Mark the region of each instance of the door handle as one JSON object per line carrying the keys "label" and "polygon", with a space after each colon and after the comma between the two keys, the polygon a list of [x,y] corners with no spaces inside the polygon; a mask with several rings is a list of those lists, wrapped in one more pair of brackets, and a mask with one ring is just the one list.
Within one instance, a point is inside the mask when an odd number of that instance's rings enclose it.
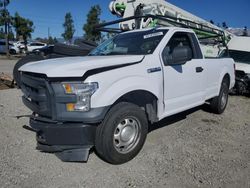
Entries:
{"label": "door handle", "polygon": [[199,73],[203,71],[204,69],[201,67],[196,67],[196,72]]}

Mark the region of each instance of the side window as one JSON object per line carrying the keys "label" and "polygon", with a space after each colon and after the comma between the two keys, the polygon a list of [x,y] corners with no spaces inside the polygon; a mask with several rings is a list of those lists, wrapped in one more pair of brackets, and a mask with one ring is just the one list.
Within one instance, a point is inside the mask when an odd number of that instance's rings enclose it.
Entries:
{"label": "side window", "polygon": [[36,43],[37,46],[44,46],[44,44],[42,43]]}
{"label": "side window", "polygon": [[188,51],[188,55],[191,57],[188,59],[193,59],[194,57],[194,52],[192,44],[189,36],[188,33],[178,32],[174,34],[164,49],[162,55],[163,61],[165,65],[169,65],[172,60],[173,62],[174,58],[176,58],[174,53],[173,52],[177,50],[179,51],[182,49],[187,49]]}

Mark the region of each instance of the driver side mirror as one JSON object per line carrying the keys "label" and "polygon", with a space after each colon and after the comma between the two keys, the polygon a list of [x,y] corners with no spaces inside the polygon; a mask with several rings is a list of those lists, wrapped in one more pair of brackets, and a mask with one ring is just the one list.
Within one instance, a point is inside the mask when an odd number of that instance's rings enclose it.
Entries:
{"label": "driver side mirror", "polygon": [[190,47],[186,46],[178,46],[173,49],[172,53],[168,54],[164,54],[165,58],[164,56],[164,63],[168,65],[181,65],[186,63],[186,62],[191,60],[192,58],[192,51]]}

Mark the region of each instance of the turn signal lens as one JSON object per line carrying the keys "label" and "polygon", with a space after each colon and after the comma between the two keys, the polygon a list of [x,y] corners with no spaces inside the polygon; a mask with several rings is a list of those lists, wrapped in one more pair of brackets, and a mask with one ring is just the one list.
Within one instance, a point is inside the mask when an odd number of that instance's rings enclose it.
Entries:
{"label": "turn signal lens", "polygon": [[73,103],[69,103],[67,104],[66,105],[67,111],[74,111],[75,109],[75,104]]}
{"label": "turn signal lens", "polygon": [[74,93],[73,92],[71,85],[72,84],[63,84],[64,88],[65,88],[65,92],[68,94]]}

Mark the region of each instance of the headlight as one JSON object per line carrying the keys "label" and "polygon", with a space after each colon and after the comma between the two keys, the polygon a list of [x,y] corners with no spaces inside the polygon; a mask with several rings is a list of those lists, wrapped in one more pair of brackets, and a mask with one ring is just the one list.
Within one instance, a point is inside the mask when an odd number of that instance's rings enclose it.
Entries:
{"label": "headlight", "polygon": [[90,101],[91,97],[98,88],[98,83],[94,82],[92,83],[88,83],[71,82],[67,83],[62,83],[63,86],[66,94],[75,94],[77,98],[77,102],[75,103],[67,103],[66,106],[67,111],[89,111],[90,109]]}

